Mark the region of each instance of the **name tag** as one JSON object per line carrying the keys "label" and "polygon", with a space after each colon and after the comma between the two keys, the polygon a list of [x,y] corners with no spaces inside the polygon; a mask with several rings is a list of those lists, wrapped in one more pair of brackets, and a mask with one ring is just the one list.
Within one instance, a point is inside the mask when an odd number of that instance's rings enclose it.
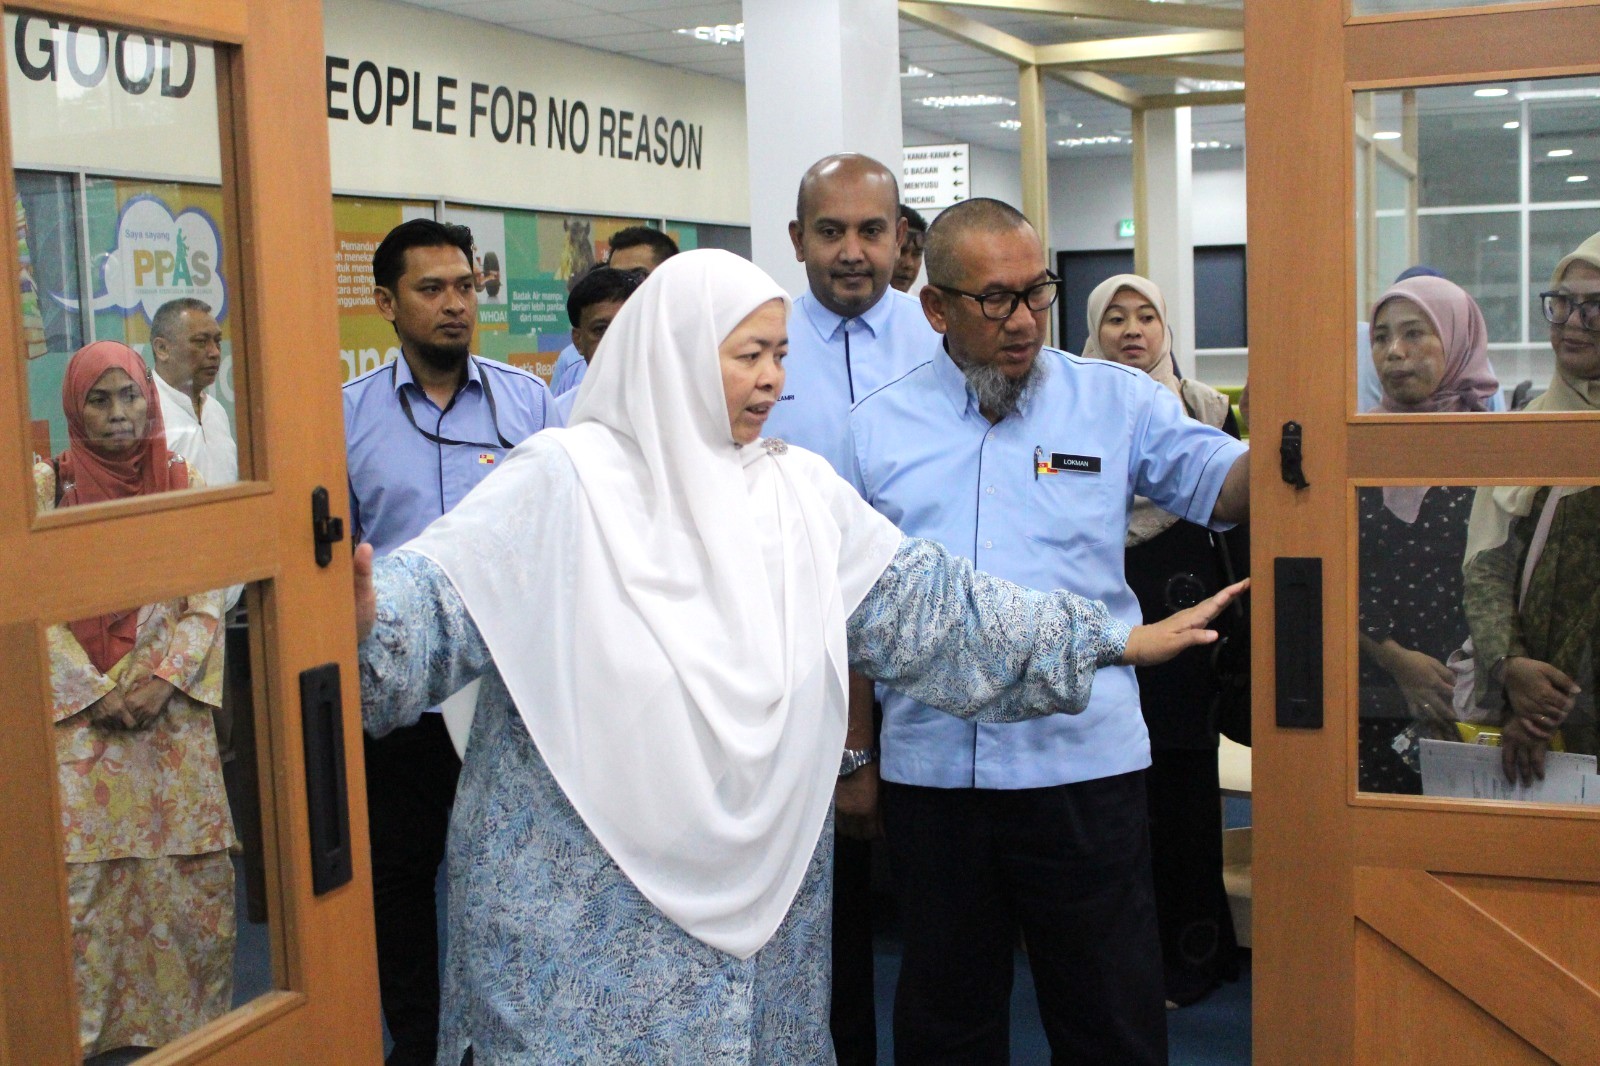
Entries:
{"label": "name tag", "polygon": [[1035,476],[1065,472],[1074,473],[1091,473],[1096,474],[1101,472],[1101,457],[1054,452],[1045,453],[1042,448],[1035,448]]}

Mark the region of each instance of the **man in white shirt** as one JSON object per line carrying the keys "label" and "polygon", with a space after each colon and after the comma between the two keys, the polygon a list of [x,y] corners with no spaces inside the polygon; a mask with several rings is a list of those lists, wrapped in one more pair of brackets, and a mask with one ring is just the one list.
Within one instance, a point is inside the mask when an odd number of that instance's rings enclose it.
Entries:
{"label": "man in white shirt", "polygon": [[195,298],[179,298],[163,304],[152,318],[150,346],[169,450],[185,458],[210,487],[238,481],[237,448],[228,416],[220,403],[206,391],[215,383],[221,364],[221,330],[209,305]]}

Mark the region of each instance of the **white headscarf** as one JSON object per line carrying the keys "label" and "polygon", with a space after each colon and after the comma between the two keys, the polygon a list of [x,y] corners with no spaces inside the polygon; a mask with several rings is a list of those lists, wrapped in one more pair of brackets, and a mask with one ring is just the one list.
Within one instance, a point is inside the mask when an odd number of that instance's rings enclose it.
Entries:
{"label": "white headscarf", "polygon": [[[902,538],[815,455],[777,442],[732,443],[717,346],[753,310],[785,294],[761,269],[730,253],[704,249],[669,258],[628,300],[606,333],[578,395],[569,429],[546,431],[517,448],[502,467],[408,547],[438,561],[462,596],[544,761],[588,827],[645,898],[694,937],[741,958],[752,956],[777,929],[800,886],[827,814],[843,746],[847,702],[845,621],[883,572]],[[567,456],[578,478],[576,514],[548,514],[540,500]]]}

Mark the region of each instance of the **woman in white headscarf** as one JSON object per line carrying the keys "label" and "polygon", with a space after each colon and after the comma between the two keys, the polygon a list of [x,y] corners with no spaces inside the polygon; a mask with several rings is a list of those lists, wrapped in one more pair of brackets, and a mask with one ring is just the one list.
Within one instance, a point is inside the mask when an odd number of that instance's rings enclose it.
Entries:
{"label": "woman in white headscarf", "polygon": [[[1506,776],[1513,781],[1543,777],[1544,755],[1558,729],[1568,751],[1600,755],[1600,739],[1594,694],[1600,682],[1595,663],[1600,649],[1600,489],[1582,486],[1487,486],[1477,490],[1468,524],[1465,570],[1464,607],[1474,647],[1477,706],[1504,711],[1502,751]],[[1556,264],[1549,291],[1540,294],[1555,359],[1555,370],[1547,391],[1526,406],[1529,411],[1600,411],[1600,233],[1595,233]]]}
{"label": "woman in white headscarf", "polygon": [[828,1020],[830,805],[845,732],[847,667],[966,715],[994,722],[1084,707],[1096,667],[1155,659],[1213,638],[1202,628],[1228,598],[1130,634],[1099,605],[1064,592],[1043,595],[985,577],[929,542],[905,539],[813,454],[758,435],[782,387],[788,300],[767,274],[731,253],[698,250],[660,266],[614,319],[580,391],[569,428],[538,435],[423,535],[373,567],[365,547],[356,555],[365,726],[376,734],[406,723],[473,679],[482,678],[450,832],[449,956],[439,1062],[455,1065],[470,1047],[476,1062],[832,1062]]}
{"label": "woman in white headscarf", "polygon": [[[1145,777],[1150,814],[1153,878],[1162,946],[1164,977],[1168,1006],[1187,1006],[1207,996],[1220,982],[1238,977],[1238,948],[1223,880],[1222,827],[1214,806],[1218,790],[1218,709],[1236,693],[1222,682],[1212,649],[1194,649],[1159,666],[1137,669],[1141,707],[1150,737],[1152,764]],[[1162,617],[1212,594],[1248,567],[1247,529],[1238,527],[1224,536],[1173,515],[1144,497],[1134,497],[1125,540],[1125,573],[1145,618]],[[1142,371],[1176,395],[1189,417],[1240,436],[1228,398],[1202,382],[1177,375],[1164,296],[1152,280],[1124,273],[1104,280],[1089,295],[1084,357],[1112,360]],[[1241,619],[1231,619],[1230,648],[1241,675],[1247,669],[1248,649]]]}

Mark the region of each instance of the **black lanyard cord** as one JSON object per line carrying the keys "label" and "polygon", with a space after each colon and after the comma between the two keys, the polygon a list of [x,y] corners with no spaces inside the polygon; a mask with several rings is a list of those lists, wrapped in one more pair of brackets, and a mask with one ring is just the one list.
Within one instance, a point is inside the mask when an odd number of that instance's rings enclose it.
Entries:
{"label": "black lanyard cord", "polygon": [[[420,426],[415,417],[408,397],[402,388],[398,390],[399,403],[411,424],[424,438],[437,445],[463,446],[478,448],[496,448],[511,449],[516,446],[504,437],[498,428],[497,409],[487,376],[480,372],[479,382],[483,390],[498,444],[457,440],[428,431]],[[436,429],[442,426],[442,418],[452,408],[461,391],[459,388],[441,413]],[[398,358],[391,366],[392,381],[397,379]]]}

